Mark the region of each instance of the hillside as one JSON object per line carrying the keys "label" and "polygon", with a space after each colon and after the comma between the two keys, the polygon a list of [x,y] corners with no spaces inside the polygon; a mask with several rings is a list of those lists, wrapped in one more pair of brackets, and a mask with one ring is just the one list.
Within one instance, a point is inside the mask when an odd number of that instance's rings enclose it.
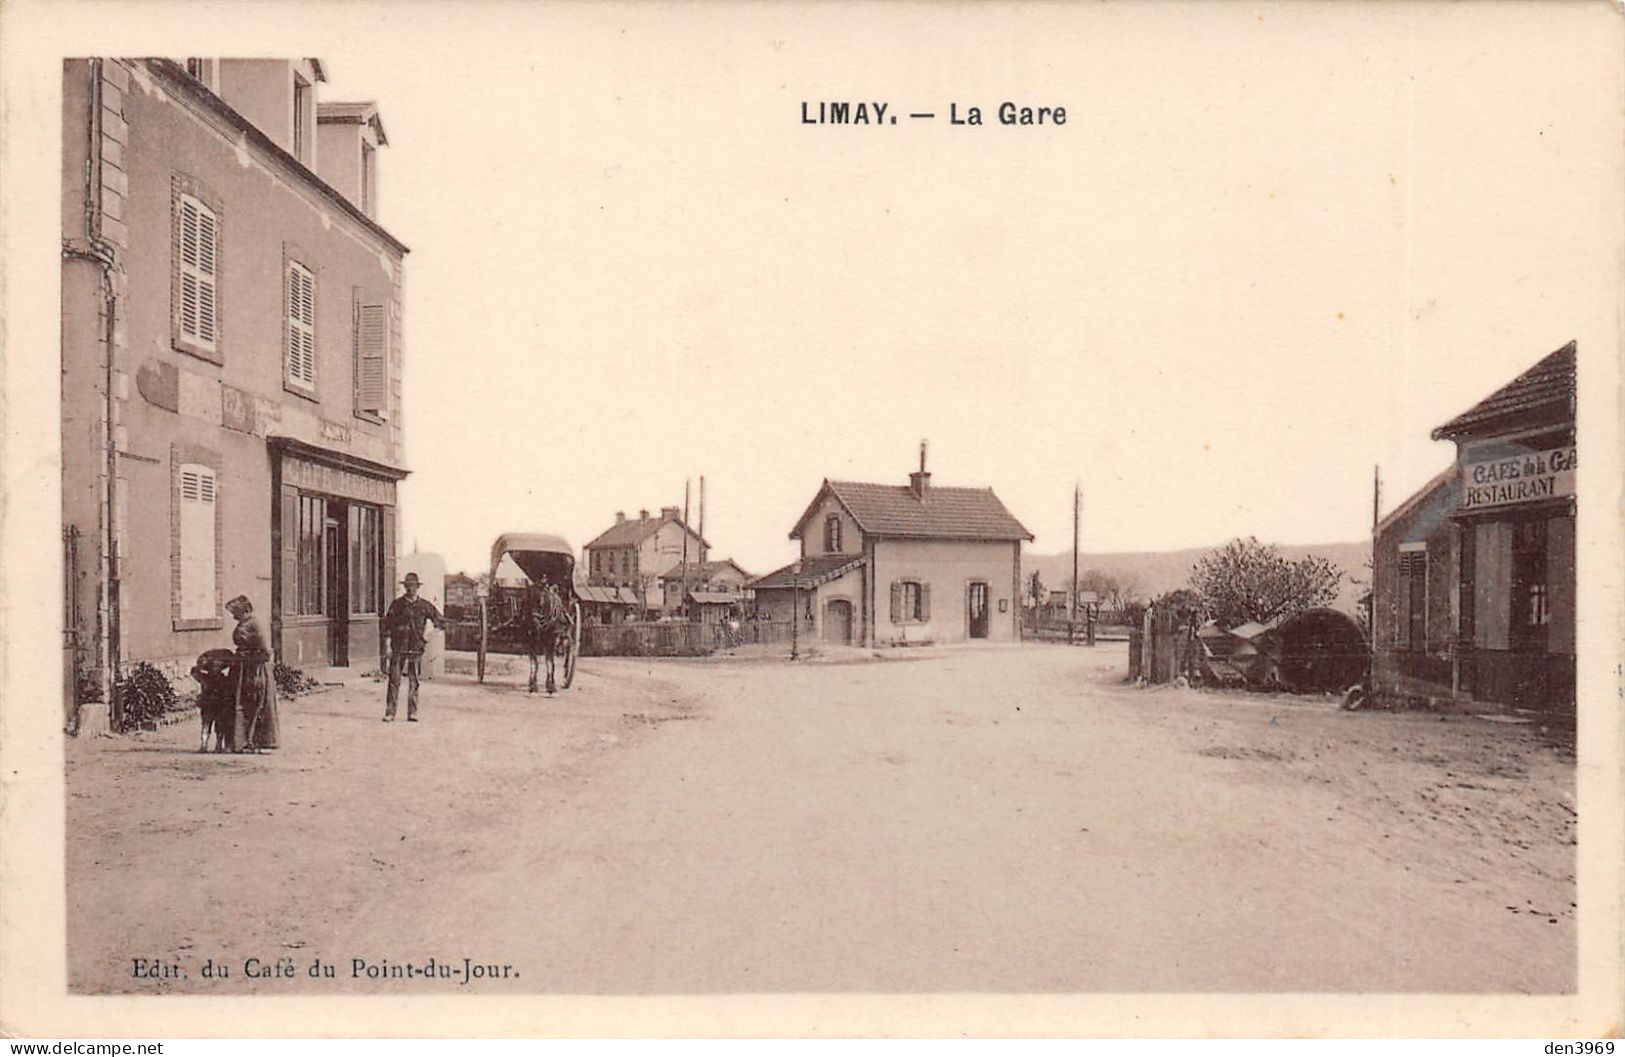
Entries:
{"label": "hillside", "polygon": [[[1136,595],[1143,599],[1186,586],[1192,565],[1212,548],[1192,548],[1180,550],[1151,552],[1081,553],[1079,563],[1080,570],[1098,569],[1120,580],[1132,583]],[[1279,545],[1279,550],[1287,559],[1296,560],[1310,554],[1327,558],[1345,573],[1334,608],[1353,614],[1359,597],[1365,591],[1369,573],[1366,564],[1370,551],[1369,541],[1300,546]],[[1071,575],[1071,552],[1056,554],[1023,554],[1023,581],[1037,570],[1048,589],[1062,589]]]}

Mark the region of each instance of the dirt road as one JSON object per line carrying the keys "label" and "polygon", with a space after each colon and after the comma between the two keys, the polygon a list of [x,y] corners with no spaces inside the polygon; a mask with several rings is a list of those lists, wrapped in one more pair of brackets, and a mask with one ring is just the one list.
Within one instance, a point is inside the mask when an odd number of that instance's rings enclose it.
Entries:
{"label": "dirt road", "polygon": [[[973,647],[858,663],[584,660],[577,688],[552,699],[454,681],[426,688],[425,723],[383,725],[377,687],[346,687],[283,703],[286,748],[264,757],[197,756],[190,723],[131,739],[88,739],[68,745],[70,985],[78,992],[479,992],[1432,990],[1558,992],[1575,987],[1574,762],[1521,727],[1439,716],[1342,713],[1327,701],[1125,688],[1121,648]],[[229,968],[205,979],[205,961]]]}

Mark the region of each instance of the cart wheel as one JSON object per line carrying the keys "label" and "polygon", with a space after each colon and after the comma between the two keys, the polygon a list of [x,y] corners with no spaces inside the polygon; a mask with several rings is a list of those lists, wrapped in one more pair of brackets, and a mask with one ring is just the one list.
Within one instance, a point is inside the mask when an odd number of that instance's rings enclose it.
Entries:
{"label": "cart wheel", "polygon": [[571,687],[575,673],[576,663],[580,648],[582,619],[579,602],[572,605],[572,625],[564,659],[564,669],[562,679],[562,687],[567,689]]}

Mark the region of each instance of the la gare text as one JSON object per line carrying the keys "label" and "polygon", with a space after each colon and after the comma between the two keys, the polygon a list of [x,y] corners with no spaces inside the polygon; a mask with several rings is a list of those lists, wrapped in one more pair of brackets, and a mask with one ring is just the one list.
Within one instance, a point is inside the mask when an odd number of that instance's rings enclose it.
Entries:
{"label": "la gare text", "polygon": [[894,125],[942,120],[953,126],[979,126],[995,124],[1007,126],[1042,126],[1067,124],[1067,112],[1065,106],[1037,105],[1004,101],[984,111],[984,106],[951,102],[944,113],[936,109],[902,110],[882,101],[801,101],[800,106],[800,123],[804,125]]}

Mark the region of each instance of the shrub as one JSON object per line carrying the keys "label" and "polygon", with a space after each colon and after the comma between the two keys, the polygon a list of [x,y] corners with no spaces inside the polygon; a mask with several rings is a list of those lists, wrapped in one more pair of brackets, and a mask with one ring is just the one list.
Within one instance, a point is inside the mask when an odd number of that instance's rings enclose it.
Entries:
{"label": "shrub", "polygon": [[279,661],[274,665],[274,679],[278,695],[285,697],[294,697],[319,688],[320,684],[316,679],[305,676],[302,670],[287,665]]}
{"label": "shrub", "polygon": [[145,662],[136,664],[118,683],[118,692],[121,705],[118,721],[118,732],[124,733],[155,726],[162,715],[175,708],[177,696],[173,686],[160,670]]}

